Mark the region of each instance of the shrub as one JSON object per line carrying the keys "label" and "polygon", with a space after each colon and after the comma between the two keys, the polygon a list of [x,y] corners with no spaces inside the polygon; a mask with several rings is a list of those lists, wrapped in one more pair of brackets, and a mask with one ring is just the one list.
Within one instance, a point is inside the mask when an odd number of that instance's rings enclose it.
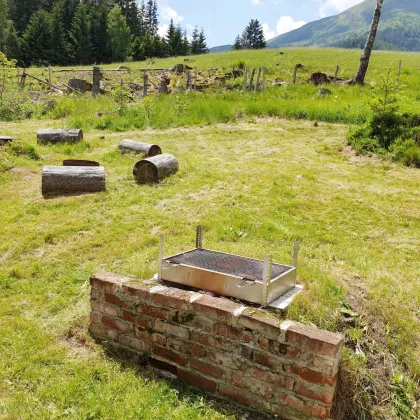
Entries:
{"label": "shrub", "polygon": [[35,148],[36,147],[34,147],[23,142],[18,141],[14,141],[9,144],[9,148],[8,149],[10,153],[16,156],[24,156],[29,158],[30,159],[35,160],[39,160],[39,156]]}
{"label": "shrub", "polygon": [[231,63],[231,68],[235,69],[239,69],[243,70],[245,69],[247,65],[246,61],[242,58],[239,59],[235,61],[236,62]]}
{"label": "shrub", "polygon": [[406,165],[415,167],[420,168],[420,146],[413,140],[405,140],[401,139],[397,142],[396,142],[391,151],[393,154],[394,160],[399,161]]}

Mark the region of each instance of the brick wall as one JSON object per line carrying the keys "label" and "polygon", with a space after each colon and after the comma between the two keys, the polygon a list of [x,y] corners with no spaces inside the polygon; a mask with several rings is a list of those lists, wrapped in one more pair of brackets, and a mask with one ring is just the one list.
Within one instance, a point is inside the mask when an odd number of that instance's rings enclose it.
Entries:
{"label": "brick wall", "polygon": [[283,321],[268,312],[247,307],[228,299],[160,285],[149,285],[107,273],[91,276],[91,315],[90,332],[97,339],[110,341],[123,348],[133,350],[143,356],[153,365],[170,371],[180,379],[209,392],[235,401],[252,409],[261,410],[284,419],[316,419],[329,417],[337,380],[342,341],[342,336],[290,321]]}

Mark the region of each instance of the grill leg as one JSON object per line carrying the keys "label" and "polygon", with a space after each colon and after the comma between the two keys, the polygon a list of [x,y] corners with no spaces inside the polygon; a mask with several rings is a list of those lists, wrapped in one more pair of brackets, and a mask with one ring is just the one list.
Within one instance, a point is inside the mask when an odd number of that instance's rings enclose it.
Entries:
{"label": "grill leg", "polygon": [[196,240],[196,248],[201,249],[202,249],[203,235],[203,227],[204,226],[200,225],[197,227]]}
{"label": "grill leg", "polygon": [[162,279],[163,260],[163,255],[164,239],[164,235],[160,235],[159,255],[158,268],[158,281],[161,281]]}
{"label": "grill leg", "polygon": [[263,279],[262,298],[262,302],[261,303],[263,307],[267,307],[268,305],[268,298],[269,286],[271,282],[272,272],[272,256],[270,255],[266,255],[264,260]]}

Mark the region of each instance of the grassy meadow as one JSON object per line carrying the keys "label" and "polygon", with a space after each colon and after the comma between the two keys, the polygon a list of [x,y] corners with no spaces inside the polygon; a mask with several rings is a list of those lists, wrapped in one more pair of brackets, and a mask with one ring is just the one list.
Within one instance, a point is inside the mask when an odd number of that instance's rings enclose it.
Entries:
{"label": "grassy meadow", "polygon": [[[342,382],[334,419],[419,419],[420,413],[420,171],[377,158],[356,156],[344,139],[349,125],[363,122],[367,117],[371,87],[332,86],[333,95],[320,99],[317,87],[305,85],[272,87],[259,94],[230,91],[151,97],[125,109],[121,115],[96,116],[95,112],[113,112],[118,108],[114,98],[54,97],[56,108],[44,112],[39,108],[31,119],[0,123],[1,134],[19,138],[11,147],[0,147],[0,419],[114,419],[118,418],[163,419],[233,419],[248,415],[237,408],[209,400],[205,395],[177,383],[156,378],[149,370],[122,363],[91,341],[87,333],[89,309],[89,275],[99,271],[111,271],[148,280],[157,270],[158,236],[165,233],[166,255],[194,246],[196,224],[205,226],[205,247],[260,258],[270,251],[277,262],[291,263],[294,239],[302,242],[298,279],[306,288],[288,310],[287,318],[346,334],[346,344],[343,357]],[[188,58],[196,68],[230,68],[233,62],[243,58],[249,66],[267,65],[270,78],[290,79],[294,64],[301,62],[308,67],[300,76],[302,83],[311,71],[324,70],[331,74],[339,64],[344,78],[353,76],[360,54],[357,50],[282,50],[285,51],[237,52]],[[68,157],[97,160],[106,167],[107,189],[105,193],[44,199],[41,194],[41,165],[58,164]],[[181,171],[156,186],[138,186],[133,180],[132,169],[139,156],[121,154],[116,147],[124,137],[156,144],[179,158]],[[420,112],[420,62],[418,54],[375,52],[368,80],[373,84],[385,68],[398,69],[398,60],[403,59],[401,106],[409,112]],[[86,139],[75,145],[37,146],[36,133],[40,127],[83,127]],[[156,60],[152,67],[171,67],[182,59]],[[133,67],[143,67],[146,63],[128,63]]]}

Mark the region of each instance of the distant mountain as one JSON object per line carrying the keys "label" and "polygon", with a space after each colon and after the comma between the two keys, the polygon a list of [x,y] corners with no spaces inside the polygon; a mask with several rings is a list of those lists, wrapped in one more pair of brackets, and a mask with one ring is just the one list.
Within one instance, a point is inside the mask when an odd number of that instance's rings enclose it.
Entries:
{"label": "distant mountain", "polygon": [[224,45],[220,46],[217,46],[209,49],[209,52],[212,53],[218,53],[222,52],[231,51],[233,46],[231,45]]}
{"label": "distant mountain", "polygon": [[[363,48],[372,20],[373,14],[376,4],[376,0],[367,0],[347,10],[340,14],[309,23],[300,28],[274,38],[267,42],[267,48],[294,47],[319,46],[353,48]],[[375,49],[415,51],[420,51],[420,0],[385,0],[383,5],[381,21],[375,43]]]}

